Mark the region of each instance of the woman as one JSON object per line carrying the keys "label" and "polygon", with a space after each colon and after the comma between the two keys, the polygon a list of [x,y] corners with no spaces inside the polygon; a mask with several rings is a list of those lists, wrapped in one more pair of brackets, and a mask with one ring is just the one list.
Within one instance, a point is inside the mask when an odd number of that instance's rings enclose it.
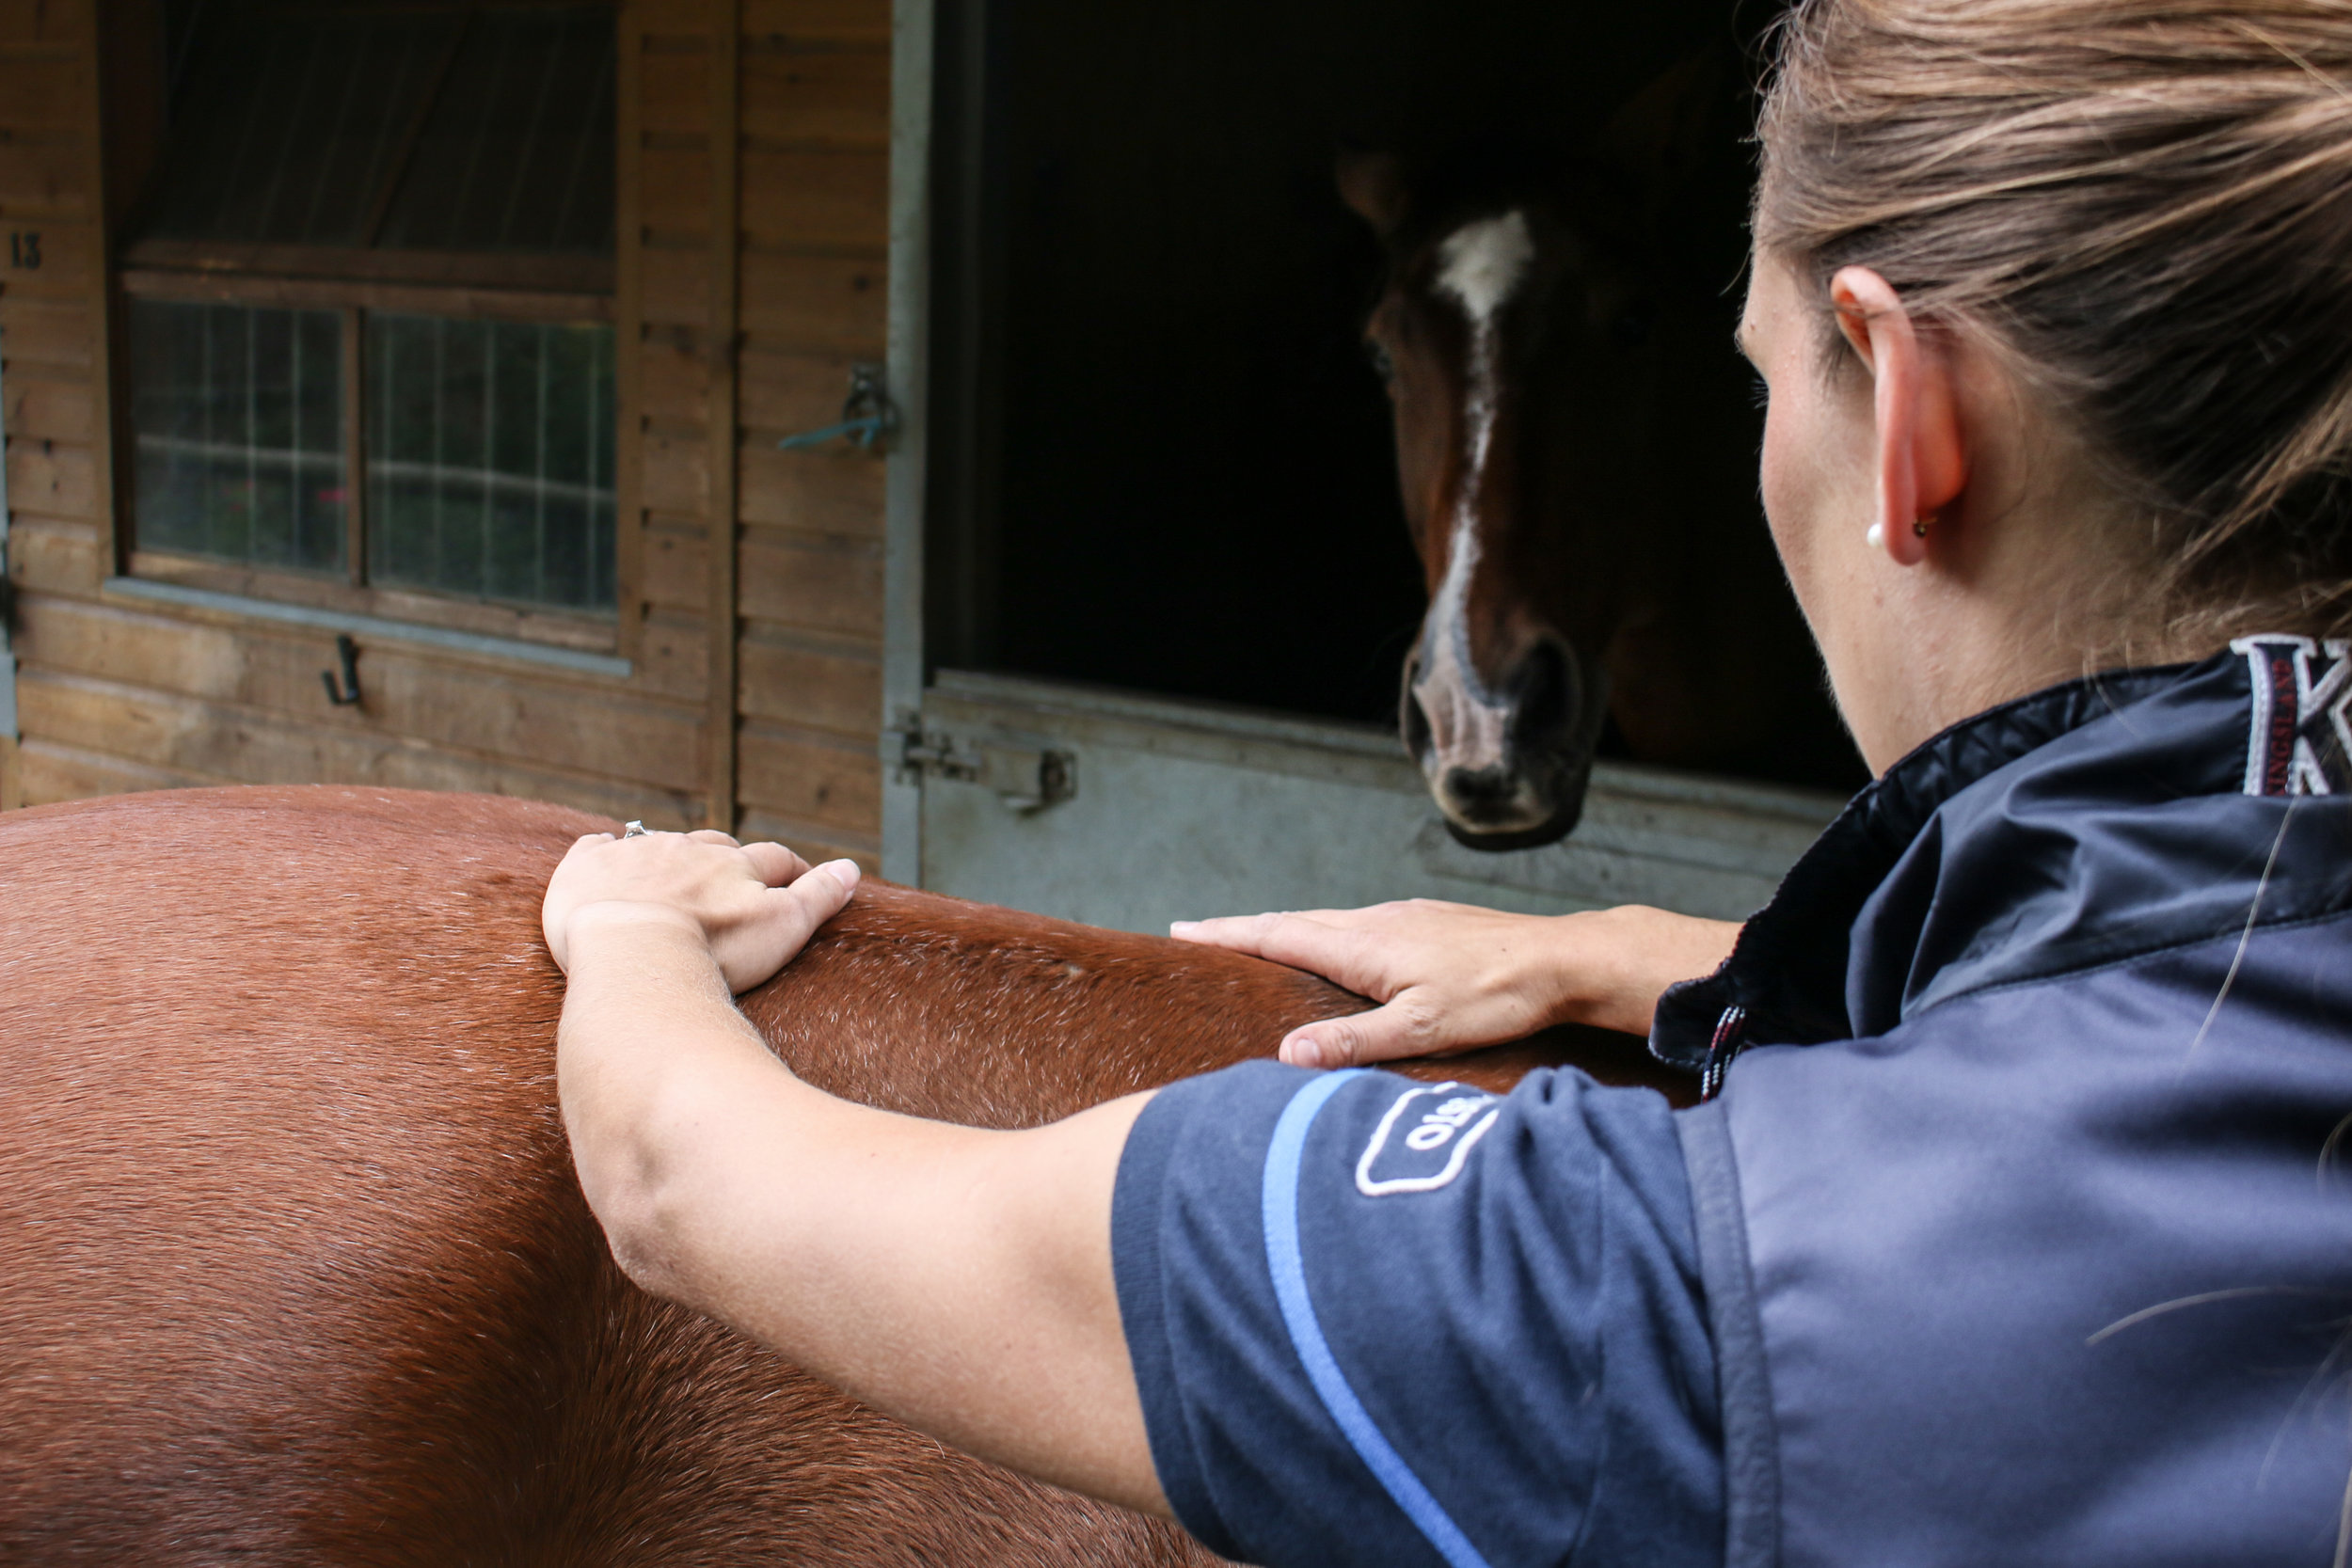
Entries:
{"label": "woman", "polygon": [[[1433,906],[1210,923],[1181,932],[1319,969],[1389,1005],[1296,1032],[1283,1054],[1021,1133],[969,1132],[841,1104],[796,1082],[729,1006],[850,895],[855,872],[707,836],[582,841],[549,887],[547,935],[571,976],[559,1070],[582,1184],[632,1275],[735,1323],[912,1425],[1038,1476],[1183,1521],[1216,1549],[1255,1561],[2342,1561],[2352,1495],[2338,1326],[2352,1292],[2352,1203],[2331,1183],[2334,1146],[2352,1118],[2352,6],[2333,0],[1804,0],[1784,24],[1763,122],[1755,261],[1741,342],[1770,389],[1762,491],[1774,537],[1874,782],[1742,928],[1635,910],[1549,921]],[[1715,1097],[1691,1113],[1570,1073],[1539,1074],[1500,1101],[1326,1067],[1483,1043],[1570,1017],[1645,1030]]]}

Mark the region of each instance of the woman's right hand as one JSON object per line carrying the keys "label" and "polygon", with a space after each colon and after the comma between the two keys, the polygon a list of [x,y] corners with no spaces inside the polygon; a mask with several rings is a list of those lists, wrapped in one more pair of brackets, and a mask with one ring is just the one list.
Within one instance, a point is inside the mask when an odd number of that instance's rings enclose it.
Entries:
{"label": "woman's right hand", "polygon": [[559,864],[543,897],[543,933],[553,960],[570,975],[576,925],[674,925],[706,944],[732,992],[739,994],[771,976],[794,957],[818,927],[847,905],[859,881],[856,863],[842,859],[814,867],[781,844],[759,842],[745,845],[715,829],[687,832],[651,832],[629,838],[600,832],[579,838]]}
{"label": "woman's right hand", "polygon": [[1303,1024],[1281,1041],[1280,1059],[1297,1067],[1334,1068],[1464,1051],[1516,1040],[1556,1023],[1583,1023],[1647,1036],[1657,998],[1670,984],[1709,974],[1728,956],[1740,926],[1637,906],[1556,916],[1534,916],[1416,898],[1351,911],[1318,911],[1175,923],[1170,934],[1180,940],[1230,948],[1312,972],[1381,1005],[1367,1012]]}

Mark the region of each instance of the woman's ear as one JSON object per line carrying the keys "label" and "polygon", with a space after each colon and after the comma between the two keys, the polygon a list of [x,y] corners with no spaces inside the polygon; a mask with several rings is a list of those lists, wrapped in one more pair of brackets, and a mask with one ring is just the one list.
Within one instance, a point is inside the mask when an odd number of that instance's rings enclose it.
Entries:
{"label": "woman's ear", "polygon": [[1849,265],[1833,277],[1830,293],[1839,327],[1872,378],[1877,500],[1874,527],[1882,546],[1899,565],[1915,565],[1928,558],[1935,519],[1958,499],[1966,483],[1968,458],[1949,357],[1922,341],[1899,294],[1883,277],[1868,268]]}

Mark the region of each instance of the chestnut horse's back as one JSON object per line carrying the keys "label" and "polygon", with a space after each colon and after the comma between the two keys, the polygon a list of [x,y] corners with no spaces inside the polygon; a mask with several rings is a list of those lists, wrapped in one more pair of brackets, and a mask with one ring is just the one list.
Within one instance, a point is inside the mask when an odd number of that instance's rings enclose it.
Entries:
{"label": "chestnut horse's back", "polygon": [[563,985],[538,937],[544,879],[573,837],[612,824],[519,801],[352,789],[204,791],[111,800],[0,816],[0,1561],[489,1562],[1173,1562],[1194,1551],[1175,1532],[957,1457],[835,1395],[717,1325],[636,1291],[615,1270],[575,1183],[556,1105],[552,1050]]}

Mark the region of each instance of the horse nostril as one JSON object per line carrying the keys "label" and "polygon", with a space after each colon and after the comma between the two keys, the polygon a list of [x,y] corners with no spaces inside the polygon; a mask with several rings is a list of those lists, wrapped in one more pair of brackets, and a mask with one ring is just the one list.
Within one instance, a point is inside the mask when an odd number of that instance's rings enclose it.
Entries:
{"label": "horse nostril", "polygon": [[1526,787],[1518,772],[1499,765],[1477,768],[1454,767],[1446,769],[1443,782],[1443,798],[1460,815],[1483,825],[1484,819],[1502,810],[1517,805]]}
{"label": "horse nostril", "polygon": [[1509,681],[1512,714],[1510,735],[1516,749],[1540,753],[1571,746],[1580,729],[1580,685],[1567,649],[1548,638],[1535,643],[1522,659]]}

